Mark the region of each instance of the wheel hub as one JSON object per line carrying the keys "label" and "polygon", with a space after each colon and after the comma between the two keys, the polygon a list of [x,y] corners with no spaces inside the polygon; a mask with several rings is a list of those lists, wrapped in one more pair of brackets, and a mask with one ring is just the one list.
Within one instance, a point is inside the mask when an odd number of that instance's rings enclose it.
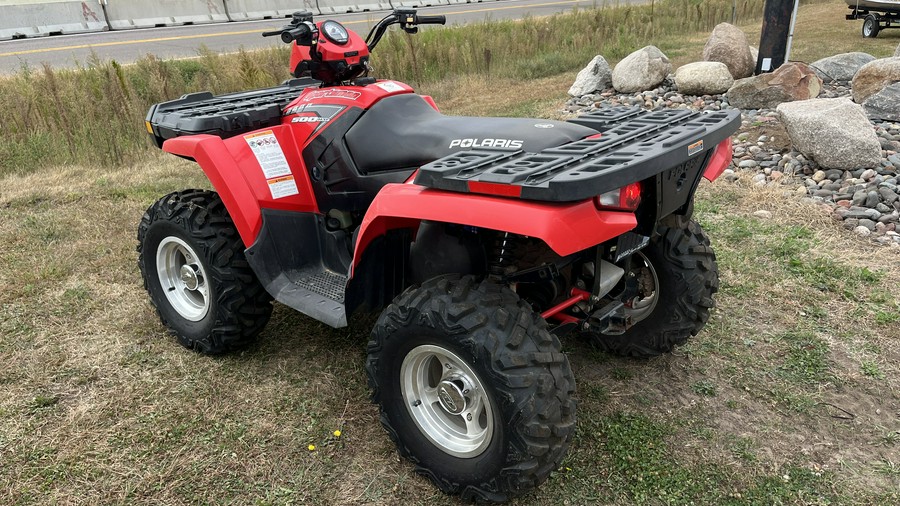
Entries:
{"label": "wheel hub", "polygon": [[194,266],[188,265],[183,265],[180,270],[180,275],[181,279],[185,286],[189,290],[196,290],[199,285],[199,278],[196,271]]}
{"label": "wheel hub", "polygon": [[441,407],[451,414],[458,415],[464,411],[466,406],[466,400],[462,390],[453,380],[443,380],[438,387],[438,396]]}

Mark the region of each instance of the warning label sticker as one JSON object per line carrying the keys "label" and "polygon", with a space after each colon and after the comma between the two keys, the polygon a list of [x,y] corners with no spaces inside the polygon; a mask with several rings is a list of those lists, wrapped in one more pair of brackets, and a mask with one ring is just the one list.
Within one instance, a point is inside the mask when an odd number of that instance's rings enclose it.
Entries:
{"label": "warning label sticker", "polygon": [[700,140],[693,143],[688,146],[688,155],[691,156],[698,153],[702,152],[704,149],[703,139]]}
{"label": "warning label sticker", "polygon": [[271,129],[244,136],[245,140],[256,158],[266,179],[273,199],[277,199],[299,194],[297,186],[281,147]]}
{"label": "warning label sticker", "polygon": [[292,175],[286,176],[266,180],[268,185],[273,199],[281,198],[299,194],[295,179]]}
{"label": "warning label sticker", "polygon": [[274,178],[291,174],[290,169],[277,139],[271,130],[264,131],[244,136],[244,138],[253,152],[263,172],[266,179]]}

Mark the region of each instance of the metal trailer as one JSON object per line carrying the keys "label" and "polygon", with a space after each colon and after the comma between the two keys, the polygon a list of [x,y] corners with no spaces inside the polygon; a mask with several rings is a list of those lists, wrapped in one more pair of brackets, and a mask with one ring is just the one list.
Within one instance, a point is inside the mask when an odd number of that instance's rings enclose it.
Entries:
{"label": "metal trailer", "polygon": [[845,0],[851,12],[846,15],[846,19],[851,20],[863,19],[862,33],[863,37],[870,38],[875,38],[881,30],[891,28],[900,28],[900,1],[871,1]]}

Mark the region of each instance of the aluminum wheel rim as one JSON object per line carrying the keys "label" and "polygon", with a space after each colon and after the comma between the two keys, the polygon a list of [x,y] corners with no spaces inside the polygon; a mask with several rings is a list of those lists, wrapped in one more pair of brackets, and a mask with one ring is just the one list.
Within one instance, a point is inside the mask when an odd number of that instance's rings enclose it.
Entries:
{"label": "aluminum wheel rim", "polygon": [[461,357],[442,347],[434,345],[420,345],[409,352],[404,359],[400,371],[401,395],[411,417],[418,428],[428,439],[445,453],[461,458],[472,458],[482,454],[491,442],[494,430],[494,421],[492,405],[481,381],[471,368]]}
{"label": "aluminum wheel rim", "polygon": [[190,321],[200,321],[208,314],[210,299],[206,272],[195,251],[184,241],[178,237],[170,236],[162,240],[158,247],[156,257],[157,272],[162,290],[173,309],[181,316]]}
{"label": "aluminum wheel rim", "polygon": [[631,316],[633,322],[637,323],[647,318],[653,311],[658,303],[659,295],[659,281],[658,276],[652,264],[649,260],[642,252],[637,252],[636,257],[640,258],[644,265],[649,271],[652,278],[653,290],[649,295],[639,299],[636,297],[632,300],[632,304],[627,313]]}
{"label": "aluminum wheel rim", "polygon": [[866,36],[871,36],[874,30],[873,31],[874,22],[872,22],[872,21],[868,19],[864,21],[863,29],[865,37]]}

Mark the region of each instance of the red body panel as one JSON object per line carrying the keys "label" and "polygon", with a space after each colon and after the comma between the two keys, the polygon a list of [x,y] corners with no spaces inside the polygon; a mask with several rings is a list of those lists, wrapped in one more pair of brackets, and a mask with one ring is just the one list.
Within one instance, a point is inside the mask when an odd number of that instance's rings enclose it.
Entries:
{"label": "red body panel", "polygon": [[717,179],[731,163],[733,155],[732,142],[730,137],[717,146],[713,155],[704,171],[703,177],[710,181]]}
{"label": "red body panel", "polygon": [[[206,174],[215,189],[220,195],[234,221],[243,242],[248,247],[254,243],[261,228],[261,209],[265,208],[303,212],[319,212],[309,176],[302,157],[303,150],[328,123],[294,121],[305,113],[285,115],[280,125],[225,139],[210,135],[195,135],[168,139],[163,146],[164,151],[194,159]],[[286,107],[285,112],[307,105],[324,105],[344,107],[345,111],[351,107],[367,109],[384,97],[413,92],[411,87],[395,81],[381,81],[364,87],[352,86],[332,87],[325,89],[309,88]],[[291,173],[267,178],[259,159],[250,144],[255,138],[270,141],[273,137],[278,143],[266,145],[280,150]],[[286,179],[293,179],[297,191],[285,196],[275,196],[272,188],[280,182],[285,183]],[[339,117],[343,112],[330,119]]]}
{"label": "red body panel", "polygon": [[[398,81],[384,80],[365,86],[339,86],[324,88],[308,88],[303,91],[298,98],[288,104],[284,110],[288,111],[297,106],[308,104],[356,107],[367,109],[383,98],[390,96],[414,92],[411,87]],[[286,116],[285,120],[289,122],[290,118]]]}
{"label": "red body panel", "polygon": [[[225,204],[245,245],[249,247],[255,240],[261,227],[261,208],[281,209],[302,212],[318,212],[309,178],[298,153],[294,147],[296,143],[290,126],[281,125],[224,140],[213,135],[194,135],[167,140],[162,147],[164,151],[194,159],[205,173]],[[246,138],[261,134],[268,138],[275,137],[290,169],[290,175],[267,178]],[[282,197],[275,197],[270,187],[291,178],[295,181],[296,193]]]}
{"label": "red body panel", "polygon": [[509,232],[543,240],[559,255],[565,256],[599,244],[633,229],[637,224],[635,214],[623,212],[598,211],[591,200],[565,204],[536,202],[435,190],[412,184],[388,184],[381,190],[369,208],[361,225],[354,253],[354,266],[371,240],[391,229],[415,226],[421,220],[439,221]]}

